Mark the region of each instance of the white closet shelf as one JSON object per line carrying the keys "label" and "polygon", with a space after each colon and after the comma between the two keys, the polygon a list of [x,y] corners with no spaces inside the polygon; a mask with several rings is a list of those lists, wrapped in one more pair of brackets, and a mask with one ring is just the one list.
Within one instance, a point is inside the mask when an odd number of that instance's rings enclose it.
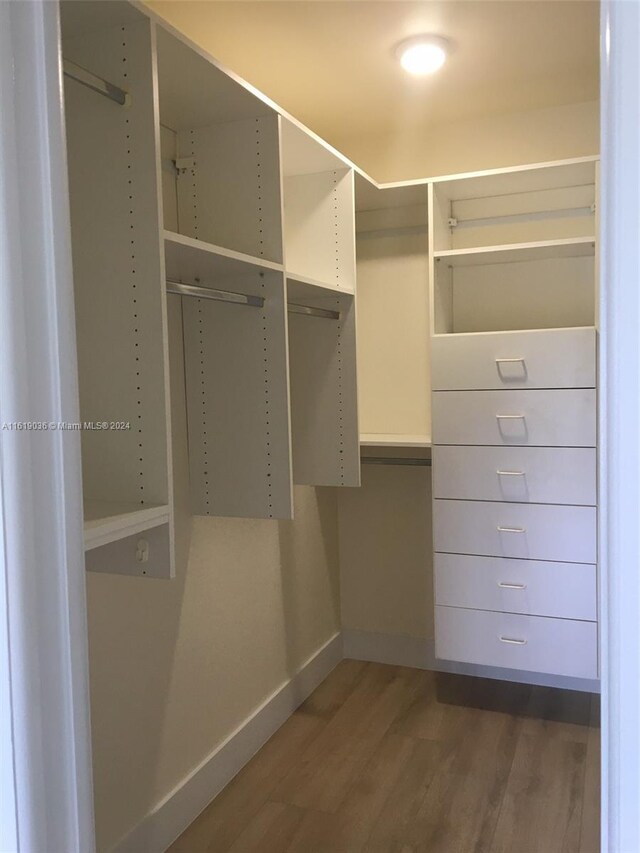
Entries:
{"label": "white closet shelf", "polygon": [[123,539],[169,522],[170,514],[168,505],[143,506],[131,502],[84,500],[84,546],[86,551]]}
{"label": "white closet shelf", "polygon": [[595,237],[580,237],[574,238],[492,246],[438,251],[434,252],[435,261],[446,260],[448,265],[454,267],[486,265],[504,263],[511,263],[569,257],[595,256]]}
{"label": "white closet shelf", "polygon": [[368,446],[375,447],[399,447],[430,448],[432,445],[431,437],[427,435],[417,434],[394,434],[372,433],[360,434],[360,445],[364,447]]}
{"label": "white closet shelf", "polygon": [[283,272],[283,265],[248,255],[165,230],[164,235],[166,274],[167,278],[181,281],[191,284],[199,281],[205,284],[267,270]]}
{"label": "white closet shelf", "polygon": [[333,293],[345,293],[353,295],[354,291],[343,286],[338,286],[306,276],[288,271],[286,271],[287,282],[291,290],[291,285],[300,285],[308,287],[307,292],[313,292],[313,288],[321,294],[323,291]]}

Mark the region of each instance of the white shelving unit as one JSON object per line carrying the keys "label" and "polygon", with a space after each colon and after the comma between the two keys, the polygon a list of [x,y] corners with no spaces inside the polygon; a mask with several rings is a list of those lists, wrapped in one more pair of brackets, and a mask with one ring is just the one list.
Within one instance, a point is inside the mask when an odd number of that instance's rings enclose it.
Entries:
{"label": "white shelving unit", "polygon": [[283,118],[281,126],[286,280],[287,284],[289,364],[291,399],[291,425],[294,483],[329,486],[356,486],[360,485],[356,360],[354,173],[334,154],[291,122]]}
{"label": "white shelving unit", "polygon": [[559,678],[597,680],[597,477],[596,202],[597,164],[593,157],[579,160],[434,181],[429,184],[429,209],[433,441],[433,513],[436,655],[443,659],[522,672],[536,672]]}
{"label": "white shelving unit", "polygon": [[281,185],[279,169],[279,118],[275,110],[162,26],[156,26],[160,123],[175,134],[175,164],[178,231],[183,235],[254,257],[282,263]]}
{"label": "white shelving unit", "polygon": [[112,3],[94,19],[90,3],[62,3],[63,57],[127,92],[127,104],[123,106],[67,77],[65,104],[66,109],[81,418],[83,422],[82,445],[86,562],[88,569],[169,578],[173,572],[172,496],[169,436],[165,299],[155,147],[157,121],[154,93],[154,38],[152,22],[127,4]]}
{"label": "white shelving unit", "polygon": [[80,388],[83,420],[123,427],[82,432],[87,568],[168,578],[173,574],[173,551],[167,318],[170,313],[184,365],[193,514],[291,519],[293,481],[317,485],[358,485],[359,479],[355,328],[354,178],[352,165],[202,53],[128,2],[100,4],[80,0],[62,3],[64,50],[68,75],[67,109]]}
{"label": "white shelving unit", "polygon": [[356,184],[357,213],[356,218],[358,287],[358,356],[362,446],[416,447],[429,446],[430,426],[429,325],[427,215],[427,189],[425,185],[377,190],[361,178]]}
{"label": "white shelving unit", "polygon": [[573,161],[430,182],[429,198],[432,335],[581,326],[594,325],[596,161],[591,157]]}
{"label": "white shelving unit", "polygon": [[354,193],[354,174],[338,157],[287,119],[281,119],[284,220],[284,235],[287,275],[289,279],[351,293],[355,292]]}

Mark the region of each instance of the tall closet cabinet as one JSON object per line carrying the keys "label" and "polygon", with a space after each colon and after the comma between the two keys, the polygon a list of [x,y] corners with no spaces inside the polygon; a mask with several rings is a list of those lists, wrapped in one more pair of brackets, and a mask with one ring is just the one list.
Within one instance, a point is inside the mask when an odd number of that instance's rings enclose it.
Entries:
{"label": "tall closet cabinet", "polygon": [[126,2],[62,2],[61,6],[81,412],[86,562],[90,570],[172,578],[174,571],[172,471],[170,441],[167,311],[182,328],[192,514],[276,519],[293,517],[292,485],[357,486],[360,474],[355,351],[354,171],[351,164],[169,30]]}
{"label": "tall closet cabinet", "polygon": [[432,408],[433,422],[433,504],[436,656],[443,659],[589,679],[597,679],[597,348],[595,318],[596,163],[590,160],[435,182],[429,184]]}
{"label": "tall closet cabinet", "polygon": [[341,546],[346,647],[352,654],[391,662],[593,689],[598,678],[597,470],[597,157],[571,160],[373,188],[358,184],[359,352],[363,461],[386,467],[368,469],[361,494],[341,494]]}

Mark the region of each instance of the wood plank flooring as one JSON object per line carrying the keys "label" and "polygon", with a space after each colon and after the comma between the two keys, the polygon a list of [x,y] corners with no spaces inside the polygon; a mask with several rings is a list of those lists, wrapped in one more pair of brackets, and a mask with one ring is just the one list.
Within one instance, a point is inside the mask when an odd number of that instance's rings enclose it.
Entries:
{"label": "wood plank flooring", "polygon": [[346,660],[338,667],[170,848],[170,853],[398,853],[599,853],[599,698],[586,694]]}

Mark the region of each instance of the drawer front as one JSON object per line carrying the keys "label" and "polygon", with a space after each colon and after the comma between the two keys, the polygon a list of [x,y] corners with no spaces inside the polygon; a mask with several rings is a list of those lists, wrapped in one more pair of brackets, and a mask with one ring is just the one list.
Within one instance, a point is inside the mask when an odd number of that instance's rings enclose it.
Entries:
{"label": "drawer front", "polygon": [[589,447],[596,447],[596,392],[592,389],[569,389],[561,390],[493,391],[436,391],[432,396],[433,444],[507,446],[511,445]]}
{"label": "drawer front", "polygon": [[434,562],[435,598],[438,605],[591,621],[597,621],[596,569],[595,565],[436,553]]}
{"label": "drawer front", "polygon": [[596,450],[590,448],[436,446],[432,451],[433,477],[433,494],[435,498],[446,498],[493,501],[583,505],[596,505]]}
{"label": "drawer front", "polygon": [[596,563],[596,511],[595,507],[529,504],[436,499],[433,503],[433,524],[434,550],[438,552],[584,563]]}
{"label": "drawer front", "polygon": [[436,606],[436,656],[440,659],[566,676],[593,679],[598,678],[597,651],[597,623],[510,614]]}
{"label": "drawer front", "polygon": [[596,386],[596,337],[594,328],[577,328],[493,333],[487,334],[435,336],[432,341],[432,390],[546,388],[592,388]]}

